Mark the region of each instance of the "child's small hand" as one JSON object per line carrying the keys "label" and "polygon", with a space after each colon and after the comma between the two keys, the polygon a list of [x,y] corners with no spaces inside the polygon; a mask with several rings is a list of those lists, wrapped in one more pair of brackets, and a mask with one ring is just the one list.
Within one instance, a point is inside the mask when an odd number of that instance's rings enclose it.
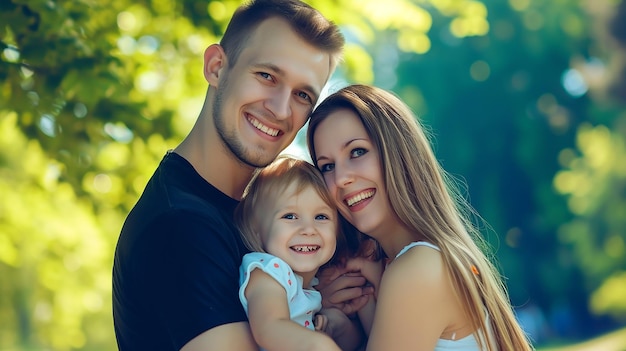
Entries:
{"label": "child's small hand", "polygon": [[358,320],[352,320],[340,310],[336,308],[322,308],[315,317],[314,321],[315,329],[324,333],[332,338],[342,350],[356,350],[359,345],[363,344],[363,339],[365,336],[362,331]]}
{"label": "child's small hand", "polygon": [[316,314],[313,322],[316,331],[325,332],[328,326],[328,318],[326,315],[317,313],[319,314]]}
{"label": "child's small hand", "polygon": [[336,308],[323,308],[315,315],[314,322],[315,330],[323,332],[330,336],[334,338],[343,333],[351,322],[349,318],[340,310]]}

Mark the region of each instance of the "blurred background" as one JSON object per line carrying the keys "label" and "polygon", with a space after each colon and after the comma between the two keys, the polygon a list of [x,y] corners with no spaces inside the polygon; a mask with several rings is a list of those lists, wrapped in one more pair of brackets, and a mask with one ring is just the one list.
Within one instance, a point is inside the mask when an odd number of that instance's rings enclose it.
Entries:
{"label": "blurred background", "polygon": [[[540,350],[626,350],[626,47],[626,0],[309,0],[310,4],[342,26],[347,42],[345,61],[328,86],[331,90],[349,83],[369,83],[394,91],[410,105],[432,134],[434,149],[444,168],[464,183],[466,195],[494,230],[484,232],[494,250],[520,320]],[[189,0],[1,0],[0,5],[0,350],[116,350],[111,314],[111,275],[113,251],[124,219],[167,149],[174,147],[190,129],[200,109],[207,86],[202,73],[202,50],[218,40],[239,0]],[[300,136],[293,148],[305,145]]]}

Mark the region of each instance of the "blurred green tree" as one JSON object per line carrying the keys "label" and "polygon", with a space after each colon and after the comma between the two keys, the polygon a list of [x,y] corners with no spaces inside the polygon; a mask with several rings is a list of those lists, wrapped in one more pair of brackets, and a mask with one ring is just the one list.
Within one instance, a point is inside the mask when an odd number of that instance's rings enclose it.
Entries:
{"label": "blurred green tree", "polygon": [[598,1],[594,7],[588,7],[594,24],[593,35],[596,39],[593,51],[605,65],[601,66],[596,63],[590,65],[575,61],[574,65],[585,79],[590,82],[590,93],[598,103],[589,109],[590,121],[582,123],[578,126],[575,145],[560,152],[558,158],[562,168],[554,178],[554,188],[566,197],[568,207],[574,218],[558,227],[558,234],[561,242],[572,248],[574,261],[581,267],[583,288],[590,294],[589,307],[595,315],[611,317],[622,324],[626,323],[626,267],[626,164],[626,117],[624,110],[626,104],[626,36],[626,1]]}
{"label": "blurred green tree", "polygon": [[[520,307],[538,305],[543,310],[555,336],[583,339],[623,320],[623,303],[616,300],[622,290],[614,290],[626,265],[618,247],[624,240],[624,176],[619,165],[601,175],[590,169],[569,168],[577,164],[596,164],[600,158],[623,159],[618,146],[624,135],[623,123],[624,87],[626,28],[626,3],[622,1],[600,1],[591,6],[579,2],[557,1],[510,0],[506,1],[484,1],[489,20],[489,33],[461,38],[454,30],[454,20],[435,15],[429,36],[432,44],[428,53],[408,52],[388,53],[389,44],[382,39],[370,49],[374,54],[375,84],[396,90],[432,129],[437,154],[446,169],[466,181],[471,202],[495,229],[495,234],[485,231],[497,253],[514,304]],[[588,132],[588,123],[605,125],[610,131],[597,138],[606,146],[599,152],[573,151]],[[561,174],[590,173],[571,185],[578,193],[588,189],[584,199],[574,199],[574,195],[557,186]],[[572,202],[591,202],[597,204],[583,214],[572,208]],[[607,321],[607,314],[615,318]]]}

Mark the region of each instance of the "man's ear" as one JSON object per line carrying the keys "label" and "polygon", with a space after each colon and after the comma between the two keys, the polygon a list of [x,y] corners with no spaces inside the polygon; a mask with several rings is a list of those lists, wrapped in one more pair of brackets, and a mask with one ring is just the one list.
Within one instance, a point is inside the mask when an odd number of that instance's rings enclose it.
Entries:
{"label": "man's ear", "polygon": [[217,44],[213,44],[205,49],[204,56],[204,62],[203,71],[205,78],[210,85],[216,87],[218,86],[220,76],[222,69],[226,69],[228,64],[226,55],[221,45]]}

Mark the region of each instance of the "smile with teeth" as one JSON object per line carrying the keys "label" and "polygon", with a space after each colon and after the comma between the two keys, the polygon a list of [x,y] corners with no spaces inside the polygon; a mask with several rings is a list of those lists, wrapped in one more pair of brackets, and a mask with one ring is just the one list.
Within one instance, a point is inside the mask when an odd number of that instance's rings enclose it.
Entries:
{"label": "smile with teeth", "polygon": [[272,128],[268,127],[257,120],[251,117],[247,117],[248,121],[257,129],[268,135],[273,136],[277,136],[280,130]]}
{"label": "smile with teeth", "polygon": [[349,207],[351,207],[357,204],[366,199],[370,198],[374,195],[375,191],[370,189],[362,192],[356,195],[346,199],[346,202]]}
{"label": "smile with teeth", "polygon": [[320,246],[318,245],[294,245],[296,246],[292,246],[291,249],[298,252],[312,252],[316,251],[320,249]]}

